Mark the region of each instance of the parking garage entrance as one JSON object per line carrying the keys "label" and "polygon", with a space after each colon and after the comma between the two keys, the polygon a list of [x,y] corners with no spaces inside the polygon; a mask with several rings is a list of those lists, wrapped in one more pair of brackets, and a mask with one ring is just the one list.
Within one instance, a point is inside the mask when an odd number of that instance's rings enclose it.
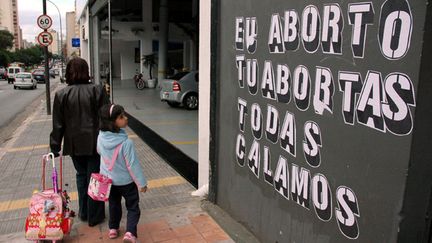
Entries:
{"label": "parking garage entrance", "polygon": [[[180,73],[186,73],[197,69],[198,32],[198,1],[192,0],[171,0],[165,1],[153,0],[135,0],[127,1],[113,0],[111,5],[112,23],[111,33],[112,37],[112,68],[110,74],[108,70],[109,58],[109,50],[108,9],[104,6],[96,16],[97,20],[93,30],[98,38],[94,47],[97,60],[93,65],[93,72],[98,75],[99,82],[104,83],[111,74],[114,82],[112,89],[114,102],[123,105],[130,116],[130,127],[145,141],[181,174],[197,187],[198,171],[198,111],[185,109],[181,102],[177,105],[169,104],[161,101],[160,92],[165,78],[175,77]],[[146,83],[146,88],[140,90],[136,88],[133,76],[141,72]],[[165,48],[161,43],[164,28],[168,29]],[[167,14],[167,26],[163,27],[162,18]],[[183,90],[182,84],[178,82],[177,90]],[[164,68],[161,68],[161,58],[165,59]],[[162,11],[162,3],[167,8],[165,14]],[[148,62],[147,56],[151,56],[152,61]]]}

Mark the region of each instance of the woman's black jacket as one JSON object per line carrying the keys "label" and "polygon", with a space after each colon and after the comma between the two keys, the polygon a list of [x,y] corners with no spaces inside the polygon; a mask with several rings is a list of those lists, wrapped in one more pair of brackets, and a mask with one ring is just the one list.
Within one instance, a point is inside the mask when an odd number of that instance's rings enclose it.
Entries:
{"label": "woman's black jacket", "polygon": [[78,84],[70,85],[59,91],[55,95],[53,109],[53,129],[50,136],[50,144],[51,152],[58,155],[61,150],[62,139],[64,138],[63,155],[79,156],[96,155],[96,145],[99,128],[99,118],[98,113],[100,108],[105,104],[109,103],[108,97],[102,86],[89,83],[90,84]]}

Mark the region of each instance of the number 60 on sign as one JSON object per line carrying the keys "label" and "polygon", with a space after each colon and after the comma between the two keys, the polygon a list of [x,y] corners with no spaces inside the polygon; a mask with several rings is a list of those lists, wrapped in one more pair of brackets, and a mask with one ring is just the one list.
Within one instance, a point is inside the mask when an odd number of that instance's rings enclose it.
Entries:
{"label": "number 60 on sign", "polygon": [[52,23],[52,18],[47,15],[40,15],[37,20],[37,23],[39,27],[45,30],[51,27]]}

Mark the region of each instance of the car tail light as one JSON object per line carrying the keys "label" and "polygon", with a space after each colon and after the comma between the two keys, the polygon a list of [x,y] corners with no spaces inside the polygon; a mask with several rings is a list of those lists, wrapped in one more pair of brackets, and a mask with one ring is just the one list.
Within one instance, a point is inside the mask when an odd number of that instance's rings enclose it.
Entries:
{"label": "car tail light", "polygon": [[176,81],[174,81],[173,84],[173,91],[181,91],[181,89],[180,84]]}

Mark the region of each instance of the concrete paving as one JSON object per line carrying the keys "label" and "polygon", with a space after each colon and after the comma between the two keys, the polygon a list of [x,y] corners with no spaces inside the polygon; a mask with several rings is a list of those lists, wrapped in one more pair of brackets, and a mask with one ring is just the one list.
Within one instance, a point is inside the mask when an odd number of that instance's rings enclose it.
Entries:
{"label": "concrete paving", "polygon": [[[149,192],[141,194],[140,207],[142,211],[138,234],[140,242],[234,242],[224,231],[201,207],[201,198],[190,197],[190,193],[196,189],[185,180],[162,159],[144,142],[128,128],[128,134],[135,144],[139,158],[149,182]],[[0,242],[27,242],[24,238],[24,227],[25,219],[28,213],[28,202],[34,190],[41,188],[41,156],[49,151],[48,142],[52,124],[51,116],[46,115],[45,103],[41,103],[32,114],[17,129],[9,140],[0,146],[0,170],[2,174],[0,178]],[[107,220],[98,226],[91,228],[76,218],[71,234],[63,242],[118,242],[107,239]],[[77,199],[75,173],[70,157],[64,157],[64,187],[69,193],[72,200],[70,205],[72,209],[77,210]],[[121,230],[125,225],[126,220],[122,219]],[[50,182],[48,175],[45,181]]]}

